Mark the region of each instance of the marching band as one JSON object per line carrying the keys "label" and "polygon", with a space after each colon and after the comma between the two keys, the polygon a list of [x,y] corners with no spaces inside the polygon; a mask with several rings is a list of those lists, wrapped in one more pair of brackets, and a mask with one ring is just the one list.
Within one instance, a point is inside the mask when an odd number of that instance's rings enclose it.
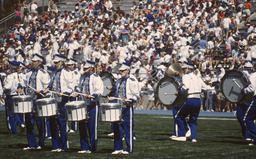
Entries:
{"label": "marching band", "polygon": [[[125,60],[119,68],[119,72],[121,76],[113,85],[105,85],[104,80],[98,74],[95,62],[87,60],[80,71],[75,69],[76,62],[73,58],[66,61],[66,57],[62,55],[55,55],[53,60],[54,66],[49,66],[45,70],[44,65],[46,62],[44,57],[36,53],[32,59],[32,68],[27,72],[21,73],[18,67],[22,67],[22,63],[15,61],[10,61],[9,64],[11,70],[3,83],[11,132],[17,135],[16,124],[18,124],[22,129],[26,129],[28,142],[28,146],[22,150],[41,149],[44,147],[44,137],[51,137],[52,143],[52,148],[51,152],[61,152],[65,151],[69,148],[68,137],[68,121],[72,121],[71,129],[75,130],[75,123],[78,123],[80,138],[81,150],[77,153],[91,153],[97,151],[99,113],[102,117],[102,120],[113,122],[114,138],[114,150],[111,154],[131,154],[134,150],[134,109],[134,105],[140,96],[139,84],[136,78],[130,72],[131,62]],[[173,111],[175,126],[173,136],[169,137],[175,141],[187,141],[188,134],[185,134],[191,130],[191,142],[197,142],[197,119],[199,115],[201,103],[200,95],[202,89],[211,89],[211,86],[205,84],[194,72],[194,65],[190,63],[179,61],[179,66],[175,65],[178,69],[172,70],[170,78],[176,83],[170,87],[176,86],[177,91],[173,93],[169,90],[162,92],[163,96],[159,96],[160,100],[166,100],[166,98],[174,98],[174,100],[169,104],[173,106]],[[245,73],[250,81],[250,85],[244,85],[237,79],[232,78],[232,88],[226,96],[229,98],[230,94],[236,91],[233,87],[238,87],[240,96],[251,95],[251,100],[245,102],[241,101],[237,102],[239,109],[238,119],[242,126],[244,139],[249,140],[256,141],[256,128],[254,121],[256,118],[256,100],[255,95],[256,93],[255,72]],[[109,103],[102,104],[102,109],[100,101],[102,97],[104,89],[111,90],[113,96],[108,98]],[[33,126],[36,122],[39,134],[39,139],[37,144]],[[126,149],[124,149],[122,141],[123,136],[122,131],[123,127],[125,134]],[[186,96],[183,102],[177,102],[177,97]],[[169,87],[172,82],[165,82],[163,87]],[[37,114],[39,110],[43,112],[48,111],[47,115]],[[250,68],[256,69],[256,65],[246,64]],[[161,87],[156,87],[158,93],[165,89]],[[25,110],[29,111],[14,112],[14,109]],[[39,101],[46,101],[40,107]],[[23,115],[25,115],[25,126],[23,122]],[[158,85],[164,84],[160,81]],[[26,108],[30,105],[33,108]],[[46,99],[51,99],[51,103]],[[254,145],[253,141],[250,145]],[[189,116],[188,120],[185,119]],[[76,113],[71,112],[76,111]]]}

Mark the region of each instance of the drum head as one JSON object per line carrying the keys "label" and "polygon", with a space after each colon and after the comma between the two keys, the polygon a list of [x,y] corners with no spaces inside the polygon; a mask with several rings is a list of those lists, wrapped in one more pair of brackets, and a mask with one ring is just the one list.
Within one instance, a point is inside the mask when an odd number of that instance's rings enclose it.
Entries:
{"label": "drum head", "polygon": [[178,84],[174,78],[170,77],[165,77],[161,79],[157,85],[157,95],[159,99],[159,100],[163,105],[167,105],[168,106],[173,104],[177,97],[175,94],[178,90]]}
{"label": "drum head", "polygon": [[245,76],[243,72],[236,70],[230,70],[232,71],[227,71],[223,77],[221,81],[221,88],[222,92],[226,99],[233,103],[237,103],[243,101],[245,97],[246,98],[244,94],[241,94],[241,91],[239,87],[244,88],[248,86],[248,80]]}
{"label": "drum head", "polygon": [[103,97],[110,96],[111,90],[109,90],[105,87],[109,86],[113,86],[114,84],[114,78],[112,74],[108,72],[103,72],[99,74],[101,75],[100,76],[103,82],[104,90],[102,95]]}

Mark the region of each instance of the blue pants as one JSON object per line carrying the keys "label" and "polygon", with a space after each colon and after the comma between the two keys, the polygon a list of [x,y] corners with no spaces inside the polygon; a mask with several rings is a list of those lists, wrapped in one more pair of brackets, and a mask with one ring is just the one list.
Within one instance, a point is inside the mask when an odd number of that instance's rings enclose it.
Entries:
{"label": "blue pants", "polygon": [[185,118],[189,115],[189,119],[188,123],[191,130],[191,138],[193,139],[197,139],[197,119],[199,115],[200,110],[201,102],[199,98],[189,98],[185,101],[187,102],[181,107],[176,116],[176,120],[178,125],[178,137],[185,137],[185,132],[186,134],[184,122]]}
{"label": "blue pants", "polygon": [[[59,116],[53,116],[49,117],[51,133],[52,137],[52,144],[53,150],[58,149],[67,150],[68,145],[67,130],[67,126],[66,109],[65,105],[68,101],[68,97],[62,97],[62,101],[59,103],[58,104],[59,112]],[[59,132],[60,130],[60,134],[59,136]]]}
{"label": "blue pants", "polygon": [[[25,114],[25,122],[26,126],[27,136],[29,147],[34,147],[35,149],[38,145],[39,146],[43,147],[44,145],[44,118],[40,117],[35,118],[35,114],[30,113],[26,113],[28,114]],[[35,121],[38,129],[39,135],[39,140],[37,145],[36,141],[36,138],[34,132],[34,127]]]}
{"label": "blue pants", "polygon": [[[79,121],[79,128],[80,138],[81,150],[89,150],[93,152],[95,152],[97,149],[97,134],[98,122],[99,108],[98,103],[92,102],[91,102],[87,109],[89,117],[89,118],[87,121],[83,120],[84,121]],[[87,130],[89,130],[88,131],[90,138],[90,146],[89,146]]]}
{"label": "blue pants", "polygon": [[251,137],[248,132],[247,127],[246,129],[245,124],[243,120],[247,109],[250,103],[242,103],[237,105],[237,109],[236,113],[239,124],[240,123],[242,130],[242,136],[245,138],[251,138]]}
{"label": "blue pants", "polygon": [[123,135],[123,129],[121,125],[122,124],[118,122],[114,122],[113,124],[112,122],[114,134],[114,150],[123,150],[123,145],[122,141]]}
{"label": "blue pants", "polygon": [[45,137],[51,137],[51,132],[50,125],[50,121],[49,117],[46,117],[45,120]]}
{"label": "blue pants", "polygon": [[[134,135],[133,130],[134,125],[133,122],[133,113],[134,115],[133,108],[133,104],[129,104],[126,106],[127,107],[122,109],[123,119],[122,125],[124,129],[125,133],[125,139],[127,147],[125,151],[129,152],[129,153],[133,152],[134,145],[133,138]],[[119,150],[123,149],[122,140],[122,135],[121,133],[119,124],[115,123],[114,126],[114,146],[115,150]]]}
{"label": "blue pants", "polygon": [[22,126],[20,125],[23,124],[22,117],[22,115],[16,114],[15,115],[12,111],[13,100],[12,102],[12,96],[7,96],[6,99],[7,111],[9,119],[9,121],[8,121],[10,125],[11,130],[13,134],[17,134],[18,132],[17,133],[16,123],[18,126]]}
{"label": "blue pants", "polygon": [[253,101],[248,108],[247,107],[246,113],[244,117],[244,121],[246,128],[247,128],[252,139],[254,139],[254,143],[256,140],[256,127],[254,121],[256,118],[256,99],[253,100]]}
{"label": "blue pants", "polygon": [[[177,133],[178,129],[178,125],[176,119],[176,115],[179,110],[181,107],[182,106],[172,106],[173,115],[174,123],[174,130],[173,135],[176,136],[177,136],[178,132]],[[184,121],[185,131],[186,133],[189,129],[186,119]]]}

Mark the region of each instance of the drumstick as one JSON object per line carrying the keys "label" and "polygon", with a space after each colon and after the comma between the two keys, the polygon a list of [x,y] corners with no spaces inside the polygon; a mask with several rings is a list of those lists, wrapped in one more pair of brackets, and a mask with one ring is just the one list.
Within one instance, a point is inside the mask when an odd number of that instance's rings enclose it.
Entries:
{"label": "drumstick", "polygon": [[[75,92],[80,95],[87,96],[87,94],[79,93]],[[89,94],[89,98],[96,98],[94,96],[90,95]]]}
{"label": "drumstick", "polygon": [[[49,92],[56,94],[59,92],[51,91],[49,89]],[[65,96],[69,97],[70,96],[62,93],[63,96]]]}
{"label": "drumstick", "polygon": [[[37,90],[29,85],[27,86],[29,87],[36,92]],[[43,94],[39,92],[40,95],[44,97],[44,95]]]}
{"label": "drumstick", "polygon": [[[123,101],[123,99],[122,98],[112,97],[113,98],[117,100],[119,100]],[[133,102],[130,100],[128,100],[128,102]],[[110,98],[109,96],[108,99]]]}
{"label": "drumstick", "polygon": [[175,95],[177,94],[169,93],[164,93],[164,95]]}
{"label": "drumstick", "polygon": [[234,82],[241,90],[242,88],[237,82],[235,79],[232,79],[233,83]]}

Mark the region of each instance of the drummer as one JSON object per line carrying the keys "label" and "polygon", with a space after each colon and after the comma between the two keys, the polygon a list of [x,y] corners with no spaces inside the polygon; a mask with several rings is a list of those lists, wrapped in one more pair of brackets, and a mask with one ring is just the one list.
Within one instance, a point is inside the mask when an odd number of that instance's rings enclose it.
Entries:
{"label": "drummer", "polygon": [[[32,59],[32,67],[31,71],[27,74],[28,79],[27,84],[27,90],[26,90],[28,95],[32,95],[34,98],[34,102],[38,99],[43,98],[43,90],[46,88],[50,81],[50,78],[47,72],[42,68],[45,61],[44,57],[38,54],[35,54]],[[29,146],[22,150],[40,149],[44,146],[44,120],[42,117],[38,117],[33,113],[29,113],[25,114],[25,120],[27,133],[27,137]],[[36,138],[34,132],[34,125],[36,121],[38,129],[39,135],[39,141],[37,145],[36,141]]]}
{"label": "drummer", "polygon": [[[254,121],[256,118],[256,79],[256,72],[250,74],[250,79],[254,79],[249,81],[251,81],[251,83],[248,87],[244,88],[241,89],[241,93],[246,95],[253,94],[253,99],[249,106],[247,108],[246,113],[243,120],[247,129],[252,140],[252,143],[249,144],[249,146],[254,146],[256,141],[256,127]],[[256,71],[256,63],[254,63],[253,66],[253,70]]]}
{"label": "drummer", "polygon": [[59,115],[57,116],[58,117],[54,116],[49,117],[50,122],[50,126],[52,138],[52,148],[51,152],[59,152],[66,151],[68,147],[67,128],[66,110],[65,105],[69,100],[69,95],[73,92],[71,84],[73,79],[72,80],[72,76],[71,72],[64,68],[66,57],[62,55],[56,55],[53,60],[55,67],[58,70],[52,73],[51,81],[48,86],[44,91],[45,93],[51,90],[55,97],[59,111]]}
{"label": "drummer", "polygon": [[[237,118],[241,126],[242,130],[242,134],[243,138],[247,141],[251,141],[251,136],[250,136],[248,131],[243,120],[246,113],[246,111],[248,107],[251,104],[248,102],[244,102],[242,103],[238,103],[237,106],[237,110],[236,112]],[[251,73],[252,73],[252,69],[253,65],[249,62],[246,62],[244,65],[244,69],[243,71],[249,80],[251,79],[249,78]]]}
{"label": "drummer", "polygon": [[18,132],[16,128],[16,123],[23,130],[25,127],[22,120],[18,114],[13,114],[11,109],[13,104],[12,97],[18,94],[21,94],[22,92],[22,87],[24,87],[24,83],[23,80],[20,79],[18,72],[17,73],[20,63],[20,62],[15,61],[11,61],[10,60],[9,65],[11,69],[11,73],[7,75],[7,76],[4,82],[4,87],[6,95],[6,107],[8,111],[9,121],[10,127],[13,134],[17,134]]}
{"label": "drummer", "polygon": [[[77,152],[79,153],[86,153],[88,154],[97,150],[97,140],[98,134],[97,136],[99,105],[99,99],[101,96],[103,92],[103,83],[100,77],[95,73],[94,72],[95,62],[87,60],[86,64],[83,67],[84,74],[81,75],[80,81],[78,86],[77,89],[78,92],[82,93],[81,98],[86,102],[87,106],[87,110],[89,117],[88,121],[79,121],[79,130],[80,136],[81,150]],[[88,136],[88,132],[89,133],[90,140],[90,145],[89,147]],[[75,92],[74,97],[76,97],[80,94],[76,93]]]}
{"label": "drummer", "polygon": [[182,68],[185,74],[184,76],[183,74],[182,81],[183,85],[181,91],[177,92],[178,93],[188,93],[188,95],[184,105],[182,106],[176,115],[176,120],[178,127],[178,133],[176,137],[172,137],[172,140],[179,141],[186,141],[186,137],[185,134],[186,134],[184,121],[187,116],[190,115],[188,123],[190,127],[191,131],[191,134],[192,142],[197,142],[197,119],[199,115],[201,104],[200,96],[201,92],[201,89],[209,89],[210,87],[205,84],[199,77],[197,77],[193,71],[194,65],[190,63],[186,62],[184,62]]}
{"label": "drummer", "polygon": [[[75,59],[71,58],[71,60],[70,58],[66,64],[66,68],[71,71],[72,75],[72,79],[73,79],[71,86],[72,84],[72,89],[75,90],[75,85],[76,87],[79,83],[79,80],[81,75],[79,71],[76,67],[77,61]],[[74,133],[77,129],[77,122],[72,121],[71,124],[71,130],[70,128],[69,133]],[[77,98],[71,97],[70,96],[70,101],[75,101],[76,99]]]}
{"label": "drummer", "polygon": [[[174,128],[173,135],[170,137],[171,139],[176,137],[178,133],[177,131],[179,130],[177,129],[178,127],[176,119],[176,115],[179,110],[180,109],[182,105],[173,105],[172,108],[173,116],[174,124]],[[182,81],[181,72],[175,71],[174,74],[173,78],[174,78],[179,85],[180,89],[181,88],[183,84],[182,85]],[[191,133],[189,126],[187,123],[187,119],[185,117],[184,123],[186,135],[186,137],[190,137]],[[181,59],[180,60],[179,58],[178,63],[182,68],[182,65],[184,61]]]}
{"label": "drummer", "polygon": [[[114,154],[129,154],[133,152],[134,145],[133,136],[133,114],[134,116],[133,107],[134,103],[139,99],[139,88],[138,86],[139,84],[137,80],[134,76],[130,76],[130,63],[129,61],[125,61],[121,66],[119,69],[120,75],[121,73],[121,78],[116,81],[116,87],[112,89],[116,90],[115,91],[116,97],[123,99],[120,103],[122,106],[123,126],[125,133],[125,139],[127,147],[124,152],[123,149],[123,145],[121,135],[122,137],[119,127],[118,123],[114,123],[114,149],[115,151],[111,153]],[[109,100],[111,101],[115,99],[114,97],[110,97]]]}

